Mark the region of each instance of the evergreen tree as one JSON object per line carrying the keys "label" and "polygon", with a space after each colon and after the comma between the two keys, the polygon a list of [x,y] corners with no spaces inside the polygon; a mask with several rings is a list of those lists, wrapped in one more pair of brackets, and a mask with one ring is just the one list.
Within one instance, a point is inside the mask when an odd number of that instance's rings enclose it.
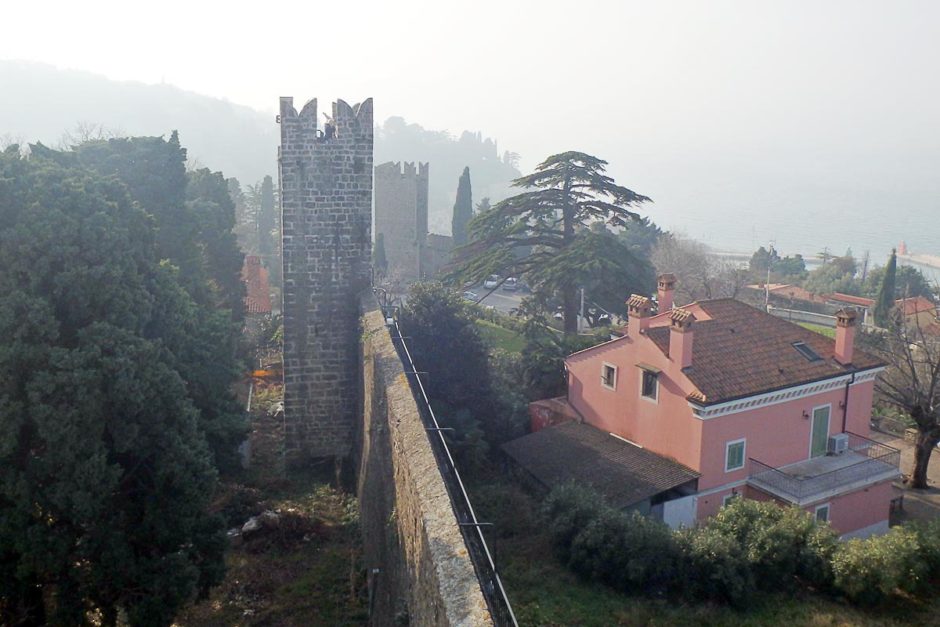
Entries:
{"label": "evergreen tree", "polygon": [[[125,187],[130,196],[153,219],[157,257],[176,267],[175,278],[194,302],[185,306],[192,313],[187,319],[187,330],[190,334],[174,340],[176,365],[185,381],[193,402],[200,410],[200,421],[217,465],[225,470],[237,464],[235,447],[247,431],[244,414],[231,389],[241,370],[236,349],[240,334],[244,291],[240,273],[243,258],[232,231],[234,224],[234,206],[223,176],[203,168],[187,175],[185,168],[186,150],[180,146],[178,134],[174,132],[168,141],[158,137],[136,137],[87,142],[78,146],[73,153],[60,153],[41,146],[33,146],[35,156],[65,165],[85,167],[105,176],[115,176]],[[158,315],[162,308],[177,306],[183,296],[173,293],[155,304]],[[174,323],[167,323],[167,333],[173,333]],[[156,325],[161,318],[157,315],[151,325]]]}
{"label": "evergreen tree", "polygon": [[[114,625],[121,609],[131,625],[169,625],[183,603],[222,579],[225,538],[222,520],[206,513],[216,479],[199,410],[191,396],[191,375],[178,368],[206,368],[199,354],[213,338],[200,336],[199,307],[179,283],[177,271],[159,261],[153,221],[133,203],[121,182],[80,169],[72,157],[35,146],[28,162],[12,150],[0,155],[0,330],[0,624],[84,624],[88,610],[99,610],[104,625]],[[176,354],[188,344],[195,356]]]}
{"label": "evergreen tree", "polygon": [[377,233],[373,253],[373,264],[376,275],[381,276],[385,276],[387,272],[388,266],[383,233]]}
{"label": "evergreen tree", "polygon": [[578,289],[589,282],[607,279],[636,265],[632,251],[615,238],[609,238],[588,228],[597,222],[617,229],[640,218],[631,208],[651,200],[617,184],[605,174],[606,161],[580,152],[567,152],[551,156],[538,166],[536,172],[513,181],[515,186],[530,190],[502,201],[486,212],[475,217],[470,225],[470,242],[457,252],[457,269],[453,276],[464,281],[479,281],[491,274],[524,276],[532,286],[545,294],[560,294],[562,302],[566,335],[577,333]]}
{"label": "evergreen tree", "polygon": [[463,246],[468,242],[468,225],[473,216],[472,194],[469,167],[465,167],[459,180],[456,199],[453,210],[452,229],[453,242],[455,247]]}
{"label": "evergreen tree", "polygon": [[261,255],[264,257],[268,257],[274,254],[277,248],[274,240],[275,236],[274,232],[276,228],[275,199],[273,181],[271,176],[265,176],[262,182],[261,187],[260,207],[258,221],[259,238]]}
{"label": "evergreen tree", "polygon": [[230,311],[234,319],[239,321],[243,319],[245,287],[241,277],[244,255],[239,248],[234,231],[236,223],[235,214],[235,204],[230,194],[228,185],[221,172],[211,172],[207,167],[188,173],[186,192],[188,209],[196,222],[200,247],[203,252],[205,269],[214,291],[215,305]]}
{"label": "evergreen tree", "polygon": [[878,293],[873,311],[875,324],[880,327],[887,327],[891,321],[891,313],[895,305],[895,289],[897,266],[896,252],[893,248],[885,269],[884,276]]}
{"label": "evergreen tree", "polygon": [[489,197],[483,197],[477,205],[474,215],[486,212],[492,207]]}

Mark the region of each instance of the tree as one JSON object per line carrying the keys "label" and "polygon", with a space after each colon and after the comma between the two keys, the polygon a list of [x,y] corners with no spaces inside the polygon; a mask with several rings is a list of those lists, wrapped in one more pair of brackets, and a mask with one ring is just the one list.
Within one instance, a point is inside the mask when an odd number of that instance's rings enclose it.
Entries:
{"label": "tree", "polygon": [[489,210],[492,206],[489,197],[483,197],[477,205],[475,212],[475,214],[483,213]]}
{"label": "tree", "polygon": [[[203,169],[187,173],[185,168],[186,150],[180,146],[178,134],[174,132],[168,141],[158,137],[132,137],[82,143],[69,153],[54,151],[40,145],[32,146],[34,156],[69,167],[84,167],[104,176],[113,176],[123,184],[131,198],[153,219],[156,256],[174,266],[174,280],[183,287],[194,303],[190,304],[173,290],[156,302],[155,312],[169,311],[174,307],[186,315],[186,323],[166,322],[167,343],[173,337],[178,368],[192,394],[216,464],[222,468],[232,468],[236,464],[235,448],[246,432],[244,413],[235,398],[232,387],[241,370],[236,349],[241,330],[243,285],[240,278],[242,259],[233,235],[234,207],[222,174]],[[153,325],[164,319],[155,314]],[[182,325],[189,334],[173,335],[183,332]]]}
{"label": "tree", "polygon": [[452,233],[454,245],[458,247],[466,244],[468,235],[468,225],[473,217],[472,194],[469,167],[465,167],[458,183],[457,195],[453,210],[452,229]]}
{"label": "tree", "polygon": [[384,241],[384,233],[377,233],[374,244],[373,257],[373,264],[375,272],[377,276],[384,276],[386,273],[388,268],[388,264]]}
{"label": "tree", "polygon": [[486,452],[486,445],[482,438],[484,430],[493,442],[498,441],[492,409],[492,387],[487,349],[477,329],[472,306],[457,293],[437,283],[419,283],[412,284],[406,303],[401,312],[400,323],[403,335],[409,338],[408,343],[417,370],[427,373],[422,380],[437,415],[444,425],[455,429],[452,440],[466,462],[474,463]]}
{"label": "tree", "polygon": [[195,221],[197,229],[197,239],[202,250],[206,273],[213,289],[216,306],[230,311],[234,319],[239,321],[243,319],[245,288],[241,275],[245,256],[239,248],[234,231],[236,223],[235,214],[235,204],[229,192],[228,184],[221,172],[212,172],[205,167],[187,174],[186,196],[188,208]]}
{"label": "tree", "polygon": [[887,264],[879,291],[877,295],[873,313],[875,324],[881,327],[885,327],[889,325],[891,313],[895,306],[895,290],[897,266],[896,252],[893,248]]}
{"label": "tree", "polygon": [[837,292],[855,295],[860,294],[860,282],[854,277],[856,272],[854,259],[845,257],[830,257],[828,262],[809,273],[802,286],[812,293],[820,295],[831,294]]}
{"label": "tree", "polygon": [[259,239],[259,244],[261,255],[267,257],[275,254],[277,248],[274,242],[276,225],[275,201],[273,181],[271,176],[265,176],[261,183],[259,203],[258,223]]}
{"label": "tree", "polygon": [[[902,298],[913,298],[921,296],[933,300],[937,299],[934,289],[927,277],[918,268],[908,265],[896,266],[895,285],[895,300]],[[862,293],[866,296],[873,298],[877,297],[885,277],[887,266],[882,266],[871,270],[863,283]]]}
{"label": "tree", "polygon": [[918,433],[915,444],[914,466],[911,473],[910,487],[920,489],[927,488],[927,469],[931,453],[940,440],[940,339],[930,330],[921,326],[917,319],[907,320],[893,307],[890,311],[882,333],[868,333],[861,336],[861,344],[887,363],[886,371],[876,380],[876,391],[883,402],[910,416],[916,426]]}
{"label": "tree", "polygon": [[[515,187],[529,190],[502,201],[486,212],[475,217],[470,226],[470,242],[458,251],[456,276],[465,280],[479,281],[491,274],[524,276],[532,287],[546,293],[558,293],[561,297],[566,335],[577,333],[578,297],[579,282],[587,275],[601,276],[621,264],[617,260],[594,256],[606,241],[592,235],[590,225],[599,221],[613,228],[621,228],[640,217],[630,209],[651,200],[617,184],[605,173],[606,161],[580,152],[566,152],[549,157],[537,167],[535,172],[514,180]],[[631,254],[627,247],[622,247],[622,254]]]}
{"label": "tree", "polygon": [[11,150],[0,156],[0,287],[5,298],[0,299],[0,624],[85,624],[87,611],[99,611],[102,625],[115,625],[121,609],[130,625],[169,625],[180,606],[222,579],[225,540],[223,520],[207,512],[216,477],[201,414],[192,396],[190,374],[177,369],[183,363],[198,367],[200,360],[176,354],[179,345],[213,341],[185,334],[202,331],[195,319],[199,307],[179,283],[175,270],[159,261],[153,224],[118,181],[77,167],[74,158],[39,147],[27,161]]}
{"label": "tree", "polygon": [[700,300],[716,298],[735,298],[747,281],[747,272],[738,268],[731,262],[712,255],[707,246],[695,240],[687,239],[667,232],[660,237],[652,253],[652,261],[658,274],[669,272],[676,275],[675,304],[679,305]]}

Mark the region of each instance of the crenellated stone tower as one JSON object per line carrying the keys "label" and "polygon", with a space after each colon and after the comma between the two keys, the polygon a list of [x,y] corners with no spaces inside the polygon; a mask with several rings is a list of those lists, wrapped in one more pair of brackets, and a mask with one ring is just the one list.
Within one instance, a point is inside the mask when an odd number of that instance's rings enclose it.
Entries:
{"label": "crenellated stone tower", "polygon": [[298,114],[290,97],[280,98],[281,143],[278,154],[282,231],[283,273],[285,442],[288,463],[296,464],[312,458],[332,456],[343,457],[351,452],[357,410],[359,317],[358,295],[371,283],[371,215],[373,176],[373,111],[371,98],[353,107],[340,99],[332,105],[332,118],[318,129],[316,99],[309,101]]}
{"label": "crenellated stone tower", "polygon": [[389,162],[375,166],[375,217],[374,232],[383,234],[388,266],[388,276],[408,283],[420,279],[424,274],[424,260],[428,229],[429,163],[406,163]]}

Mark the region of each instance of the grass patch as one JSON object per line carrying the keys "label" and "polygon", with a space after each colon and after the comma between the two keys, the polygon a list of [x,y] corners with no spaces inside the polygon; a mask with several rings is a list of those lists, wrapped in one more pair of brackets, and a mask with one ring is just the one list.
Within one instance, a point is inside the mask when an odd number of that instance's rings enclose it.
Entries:
{"label": "grass patch", "polygon": [[558,561],[539,514],[539,501],[506,479],[490,476],[485,485],[471,486],[470,495],[481,519],[494,522],[495,526],[488,539],[496,554],[497,566],[520,625],[599,627],[618,625],[705,625],[737,627],[756,627],[766,625],[784,625],[788,627],[936,625],[940,601],[922,603],[912,599],[877,609],[865,610],[831,598],[806,592],[789,595],[775,594],[756,594],[746,609],[739,610],[716,604],[686,604],[672,600],[627,596],[598,583],[583,581]]}
{"label": "grass patch", "polygon": [[525,338],[520,334],[516,332],[505,328],[486,320],[479,319],[475,322],[483,340],[493,349],[501,349],[513,353],[518,353],[522,351],[525,345]]}
{"label": "grass patch", "polygon": [[821,325],[803,322],[797,322],[798,325],[814,332],[822,335],[831,339],[835,339],[835,329]]}

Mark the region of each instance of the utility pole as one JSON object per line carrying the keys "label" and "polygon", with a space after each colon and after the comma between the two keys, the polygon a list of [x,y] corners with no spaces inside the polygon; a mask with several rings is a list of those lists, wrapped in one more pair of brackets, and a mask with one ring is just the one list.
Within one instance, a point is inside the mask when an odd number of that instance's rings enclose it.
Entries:
{"label": "utility pole", "polygon": [[580,291],[580,316],[578,322],[578,333],[582,332],[582,327],[584,319],[585,292],[583,286]]}

